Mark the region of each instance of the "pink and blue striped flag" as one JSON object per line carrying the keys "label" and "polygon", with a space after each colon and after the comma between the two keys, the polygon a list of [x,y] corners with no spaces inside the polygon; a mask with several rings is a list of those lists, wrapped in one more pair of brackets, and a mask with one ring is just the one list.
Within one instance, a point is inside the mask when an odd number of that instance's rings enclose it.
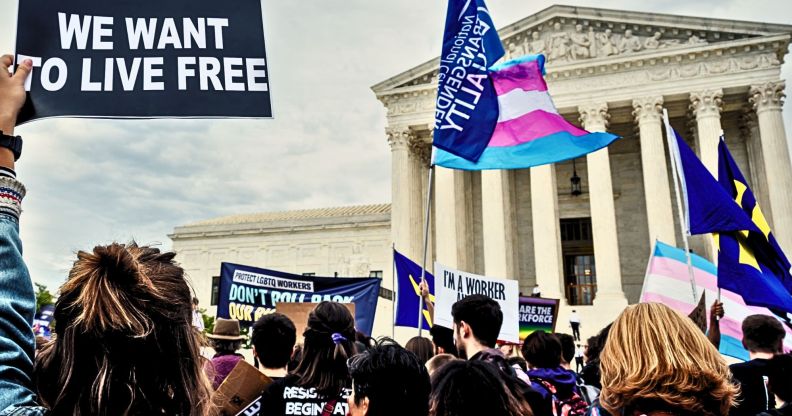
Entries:
{"label": "pink and blue striped flag", "polygon": [[564,119],[558,112],[549,94],[544,77],[545,56],[541,55],[527,55],[490,68],[489,76],[497,95],[498,113],[497,123],[487,146],[479,158],[474,162],[436,147],[434,155],[434,164],[448,168],[467,170],[508,169],[527,168],[576,158],[595,151],[607,146],[620,137],[606,132],[591,133],[575,126]]}
{"label": "pink and blue striped flag", "polygon": [[[687,316],[697,306],[698,300],[693,298],[685,251],[658,241],[653,254],[650,258],[640,301],[662,303]],[[776,317],[768,308],[748,306],[740,295],[723,289],[720,297],[724,305],[725,316],[720,320],[721,337],[720,350],[721,354],[744,360],[749,360],[748,352],[742,345],[741,323],[748,315],[761,314]],[[692,253],[691,257],[698,297],[705,293],[708,310],[717,297],[717,267],[705,259]],[[792,351],[792,329],[784,325],[787,334],[784,340],[784,351]]]}

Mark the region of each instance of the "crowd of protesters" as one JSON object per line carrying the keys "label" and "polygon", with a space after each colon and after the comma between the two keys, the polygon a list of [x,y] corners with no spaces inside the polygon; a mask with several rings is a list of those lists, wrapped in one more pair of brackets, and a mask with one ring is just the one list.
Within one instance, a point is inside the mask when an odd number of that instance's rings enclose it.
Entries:
{"label": "crowd of protesters", "polygon": [[[714,345],[692,320],[661,304],[646,303],[627,307],[613,323],[581,346],[577,314],[571,320],[573,335],[533,332],[518,346],[496,344],[504,317],[498,303],[484,295],[471,295],[456,302],[452,307],[453,328],[432,327],[429,338],[412,338],[404,348],[389,338],[374,341],[356,331],[354,318],[345,306],[331,302],[320,303],[309,315],[302,335],[288,317],[277,313],[263,316],[252,326],[250,338],[256,367],[272,381],[257,398],[259,415],[412,415],[450,416],[585,415],[750,415],[775,416],[792,414],[792,358],[781,351],[785,330],[776,318],[754,315],[743,321],[744,344],[752,360],[729,367]],[[18,228],[25,188],[15,175],[15,155],[0,147],[0,415],[168,415],[201,416],[219,414],[210,397],[244,358],[239,352],[244,339],[238,321],[219,319],[206,339],[196,327],[204,326],[183,269],[174,261],[175,253],[135,244],[108,244],[78,253],[54,308],[54,336],[36,352],[32,324],[36,298],[23,257]],[[25,61],[10,75],[11,56],[0,57],[0,131],[11,135],[25,98],[24,80],[31,70],[31,61]],[[216,353],[210,360],[200,353],[207,341]]]}

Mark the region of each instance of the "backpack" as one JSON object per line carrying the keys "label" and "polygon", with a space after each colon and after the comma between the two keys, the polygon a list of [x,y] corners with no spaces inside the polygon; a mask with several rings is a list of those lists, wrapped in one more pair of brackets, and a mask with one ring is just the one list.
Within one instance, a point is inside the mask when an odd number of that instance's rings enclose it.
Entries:
{"label": "backpack", "polygon": [[595,400],[599,397],[600,393],[600,389],[590,385],[580,384],[577,385],[580,395],[589,406],[591,406]]}
{"label": "backpack", "polygon": [[533,379],[541,384],[551,394],[552,410],[554,416],[585,416],[589,406],[583,398],[574,389],[569,397],[560,400],[556,394],[557,390],[553,384],[545,380],[535,377]]}

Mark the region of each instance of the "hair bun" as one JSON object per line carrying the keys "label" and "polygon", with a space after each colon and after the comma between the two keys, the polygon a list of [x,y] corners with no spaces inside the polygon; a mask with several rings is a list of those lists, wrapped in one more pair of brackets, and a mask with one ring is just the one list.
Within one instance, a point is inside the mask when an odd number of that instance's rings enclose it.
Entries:
{"label": "hair bun", "polygon": [[61,294],[69,312],[76,314],[69,321],[82,327],[84,331],[96,331],[100,333],[111,329],[134,336],[144,336],[151,332],[152,323],[142,303],[148,288],[152,288],[151,282],[141,268],[141,259],[142,251],[135,243],[127,244],[112,243],[106,246],[95,246],[92,252],[80,252],[67,281],[61,288]]}
{"label": "hair bun", "polygon": [[113,243],[106,246],[98,246],[94,247],[93,252],[96,257],[95,270],[97,274],[103,275],[109,280],[119,283],[126,283],[126,284],[139,282],[141,278],[138,262],[132,254],[126,245],[117,243]]}

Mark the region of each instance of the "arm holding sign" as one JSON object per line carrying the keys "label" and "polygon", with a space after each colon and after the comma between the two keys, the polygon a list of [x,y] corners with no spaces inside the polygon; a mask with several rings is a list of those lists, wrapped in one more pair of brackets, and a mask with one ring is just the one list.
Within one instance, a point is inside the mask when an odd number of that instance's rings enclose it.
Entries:
{"label": "arm holding sign", "polygon": [[[32,322],[36,306],[32,282],[23,259],[18,223],[21,210],[21,201],[25,193],[25,187],[16,180],[14,170],[14,154],[8,149],[0,147],[0,415],[42,415],[42,409],[36,407],[35,396],[31,388],[31,377],[33,369],[34,341]],[[0,60],[0,128],[6,136],[13,133],[17,115],[25,100],[24,80],[31,70],[31,62],[25,61],[12,77],[8,70],[12,63],[11,55],[5,55]]]}
{"label": "arm holding sign", "polygon": [[[24,88],[24,82],[31,71],[32,67],[32,61],[25,60],[14,75],[9,72],[9,68],[13,62],[11,55],[3,55],[0,59],[0,132],[5,135],[13,135],[18,115],[26,99],[26,92]],[[14,154],[8,149],[0,147],[0,168],[14,170]]]}
{"label": "arm holding sign", "polygon": [[720,324],[720,320],[724,315],[724,310],[723,303],[718,300],[716,300],[713,304],[710,310],[710,325],[709,330],[707,336],[710,341],[715,347],[719,349],[721,337]]}
{"label": "arm holding sign", "polygon": [[422,280],[419,286],[425,307],[428,312],[432,322],[434,322],[434,304],[431,300],[428,284],[426,280]]}

